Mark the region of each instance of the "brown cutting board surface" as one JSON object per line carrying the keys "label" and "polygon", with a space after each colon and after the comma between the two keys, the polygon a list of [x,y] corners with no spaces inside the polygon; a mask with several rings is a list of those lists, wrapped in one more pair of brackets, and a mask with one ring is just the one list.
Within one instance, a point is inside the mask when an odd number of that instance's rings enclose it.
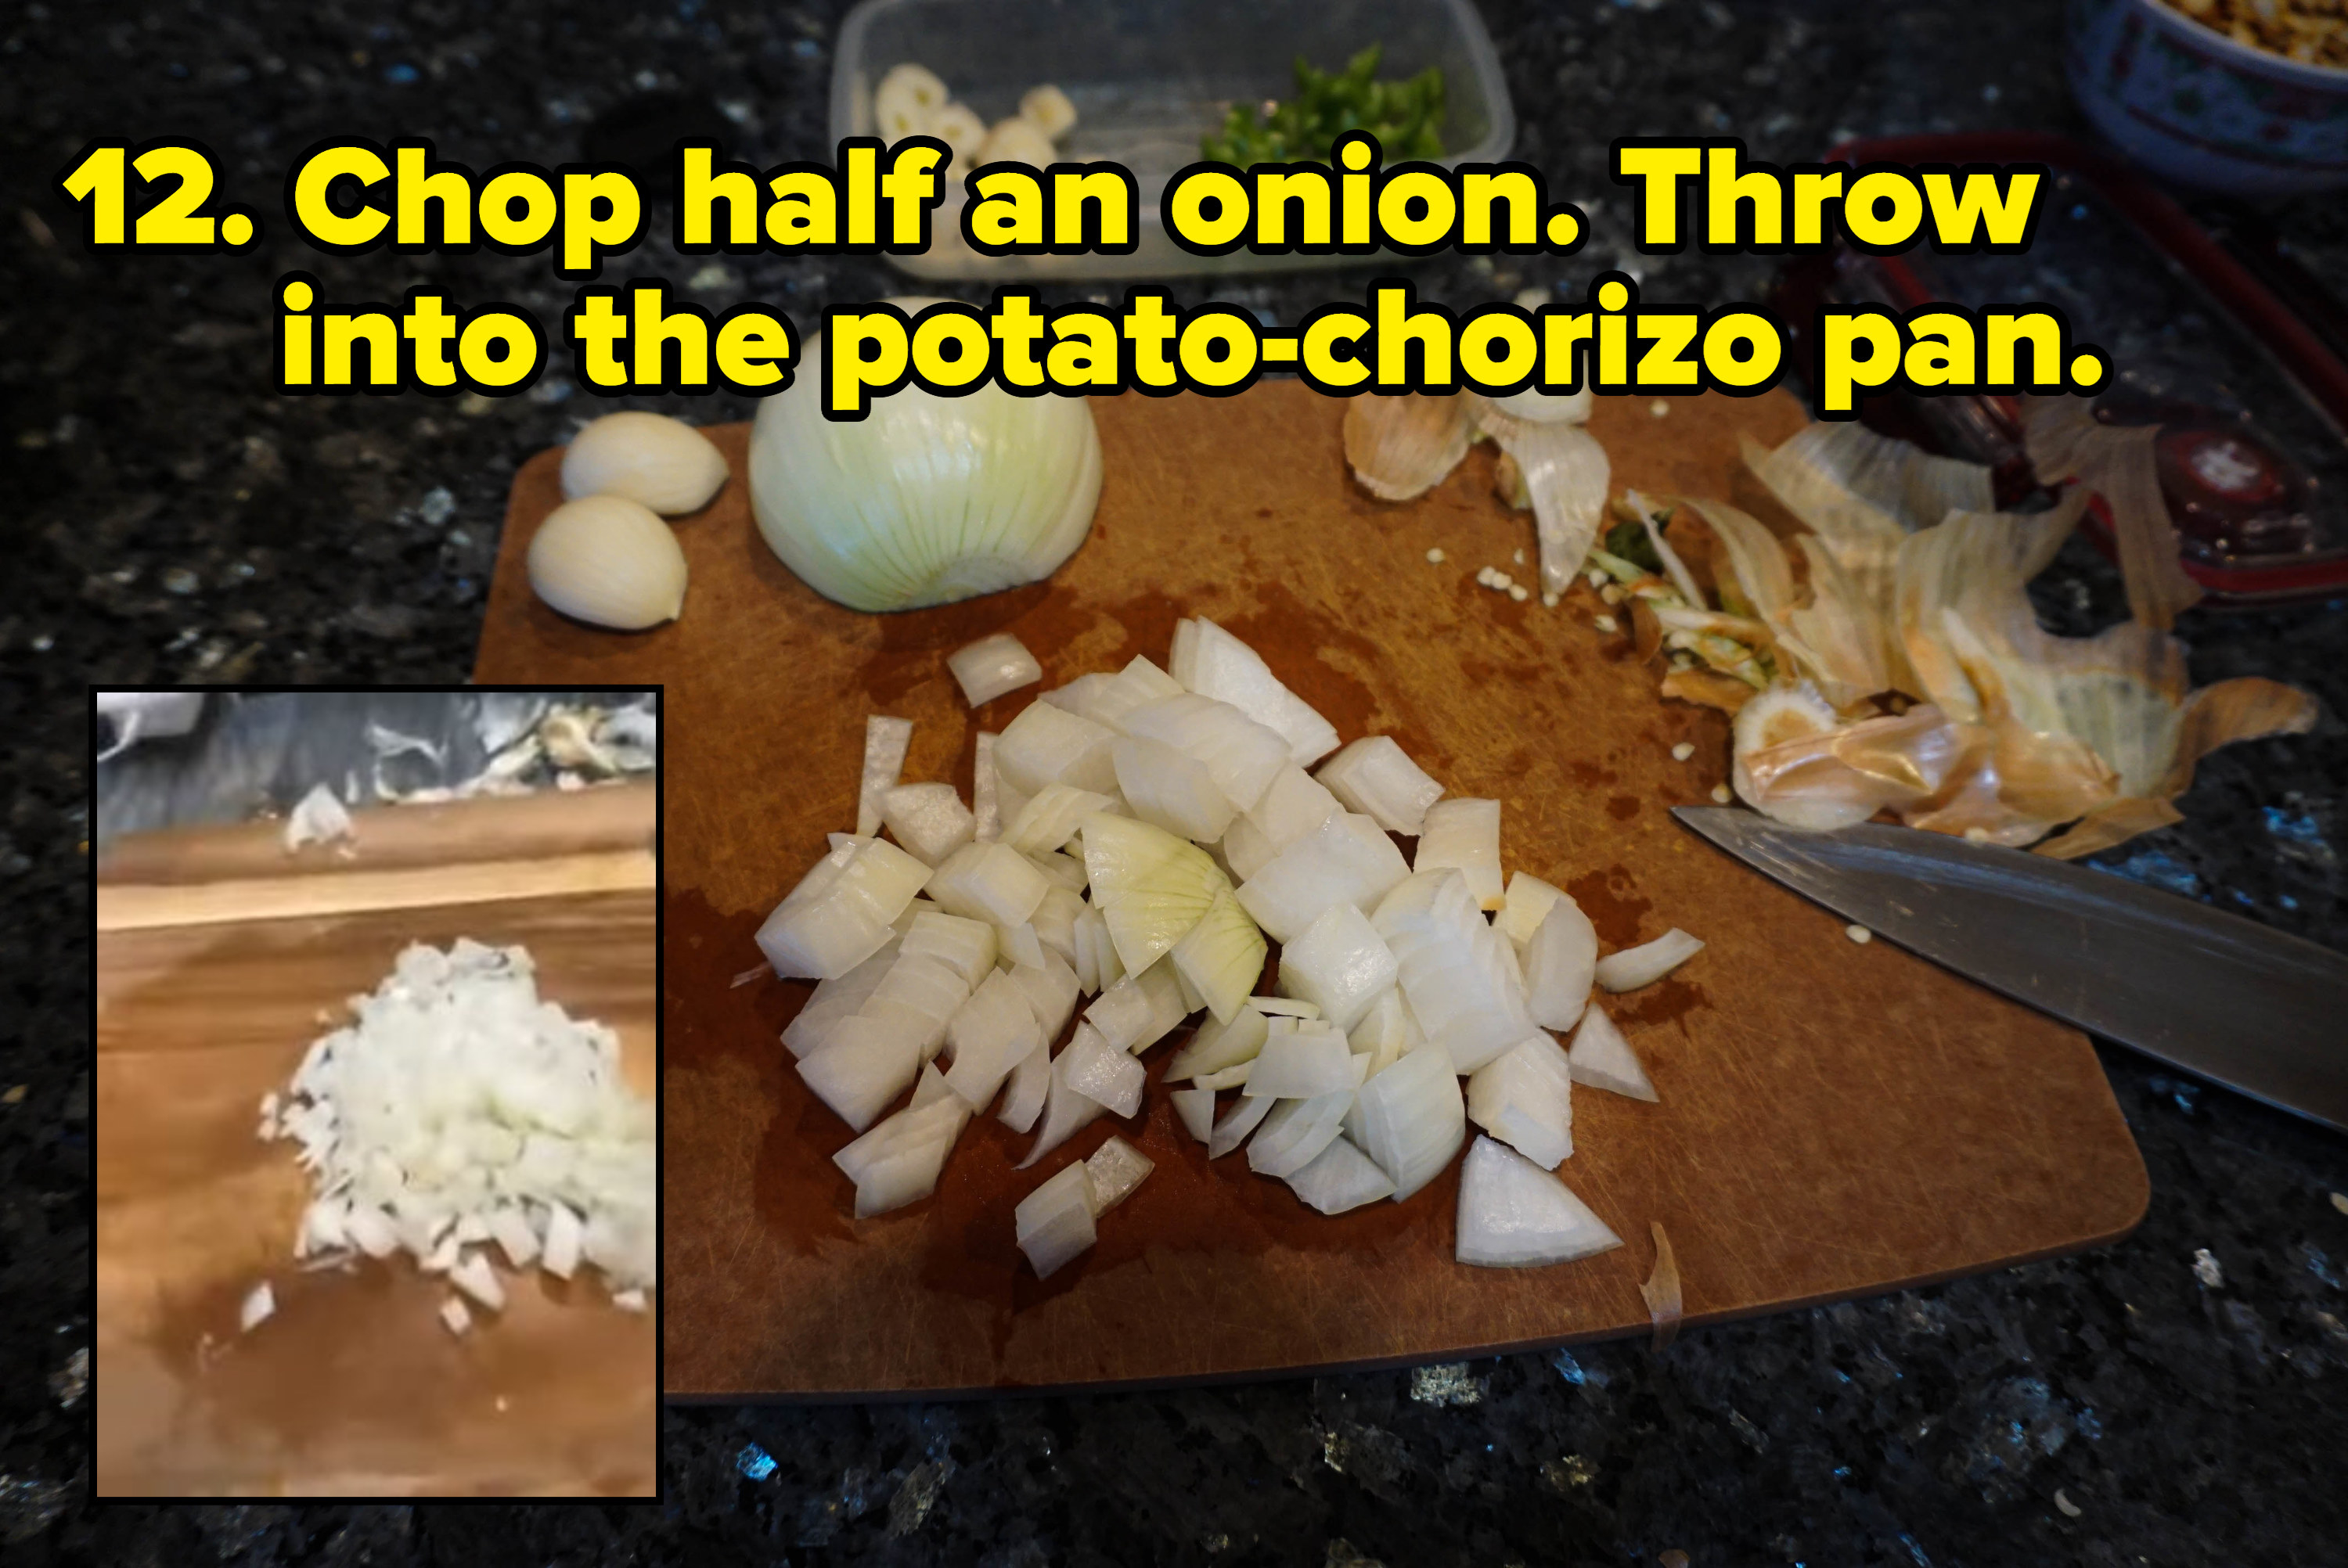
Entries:
{"label": "brown cutting board surface", "polygon": [[[648,634],[612,635],[564,621],[530,598],[520,560],[534,525],[560,498],[555,452],[518,475],[476,674],[480,681],[665,682],[664,1381],[673,1396],[815,1396],[1167,1381],[1442,1358],[1643,1330],[1653,1219],[1675,1243],[1690,1321],[1717,1320],[1935,1279],[2113,1239],[2140,1219],[2148,1194],[2142,1164],[2085,1037],[1883,944],[1853,945],[1837,919],[1717,854],[1670,823],[1668,805],[1705,801],[1726,766],[1721,716],[1664,701],[1585,587],[1552,610],[1476,586],[1480,565],[1531,579],[1529,521],[1493,499],[1488,447],[1416,503],[1380,505],[1349,484],[1339,446],[1342,404],[1275,382],[1237,397],[1096,400],[1107,477],[1090,540],[1048,583],[938,610],[880,618],[845,611],[800,585],[757,537],[741,474],[747,426],[712,431],[738,476],[705,512],[678,523],[693,574],[684,619]],[[876,709],[916,722],[905,778],[971,784],[975,731],[1002,729],[1037,687],[967,712],[943,657],[982,634],[1013,631],[1040,658],[1048,686],[1146,654],[1163,664],[1178,616],[1204,612],[1249,641],[1347,737],[1388,732],[1455,794],[1503,801],[1503,861],[1570,888],[1612,948],[1684,926],[1711,946],[1663,984],[1608,1004],[1649,1065],[1662,1104],[1577,1092],[1574,1154],[1560,1173],[1629,1244],[1591,1261],[1539,1271],[1476,1270],[1452,1262],[1457,1167],[1410,1200],[1323,1218],[1233,1155],[1210,1165],[1155,1083],[1171,1050],[1150,1051],[1152,1091],[1134,1122],[1104,1118],[1031,1171],[1014,1171],[1028,1143],[988,1116],[972,1122],[931,1201],[863,1223],[830,1156],[851,1134],[800,1085],[776,1038],[809,988],[769,978],[734,989],[763,917],[854,815],[864,716]],[[1788,398],[1601,401],[1593,423],[1621,487],[1725,495],[1739,428],[1774,443],[1801,422]],[[1116,1132],[1158,1163],[1081,1260],[1038,1282],[1012,1243],[1015,1202]]]}
{"label": "brown cutting board surface", "polygon": [[[328,1014],[344,1020],[347,998],[374,990],[409,942],[524,944],[537,963],[541,996],[619,1031],[625,1073],[641,1093],[656,1088],[654,792],[633,787],[357,814],[352,855],[314,846],[286,857],[273,825],[162,833],[120,841],[99,866],[95,1141],[97,1204],[96,1488],[98,1495],[651,1495],[657,1481],[657,1331],[650,1317],[613,1308],[592,1269],[568,1283],[508,1274],[509,1307],[455,1338],[437,1317],[448,1286],[419,1275],[405,1257],[304,1275],[290,1254],[309,1188],[290,1144],[256,1139],[260,1098],[288,1081]],[[266,1278],[278,1309],[250,1336],[238,1332],[242,1300]],[[499,892],[552,866],[552,888],[519,899]]]}

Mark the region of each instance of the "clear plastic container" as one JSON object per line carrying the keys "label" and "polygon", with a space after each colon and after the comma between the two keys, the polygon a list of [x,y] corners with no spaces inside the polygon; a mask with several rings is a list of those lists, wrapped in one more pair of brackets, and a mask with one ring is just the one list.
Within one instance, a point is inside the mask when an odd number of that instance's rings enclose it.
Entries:
{"label": "clear plastic container", "polygon": [[1175,245],[1159,221],[1156,197],[1169,176],[1200,158],[1200,138],[1220,128],[1231,106],[1287,97],[1295,56],[1332,70],[1371,44],[1384,46],[1379,77],[1391,79],[1440,66],[1446,85],[1445,164],[1491,161],[1507,156],[1515,138],[1514,115],[1492,43],[1469,0],[865,0],[847,17],[839,37],[830,107],[831,139],[876,134],[871,96],[881,76],[899,63],[922,64],[989,124],[1014,113],[1027,88],[1050,82],[1069,95],[1079,118],[1057,149],[1070,160],[1115,159],[1133,171],[1142,193],[1138,242],[1133,254],[986,258],[972,252],[959,236],[960,190],[951,191],[936,216],[931,250],[920,256],[890,258],[904,272],[930,279],[1097,279],[1267,271],[1359,263],[1361,258],[1265,257],[1241,250],[1220,258],[1196,257]]}

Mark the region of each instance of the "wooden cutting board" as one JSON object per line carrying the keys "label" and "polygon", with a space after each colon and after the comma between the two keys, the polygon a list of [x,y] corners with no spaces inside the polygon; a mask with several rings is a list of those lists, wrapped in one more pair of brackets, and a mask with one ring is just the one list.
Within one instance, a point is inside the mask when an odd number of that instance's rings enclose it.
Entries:
{"label": "wooden cutting board", "polygon": [[[285,1084],[328,1016],[380,984],[404,946],[466,938],[530,949],[543,998],[616,1028],[627,1078],[641,1093],[656,1089],[656,791],[633,786],[359,813],[350,855],[317,845],[286,856],[276,823],[154,834],[119,840],[99,865],[95,1154],[97,1204],[96,1491],[102,1497],[218,1495],[651,1495],[657,1490],[657,1337],[651,1317],[614,1309],[591,1270],[569,1283],[508,1275],[510,1306],[458,1339],[437,1317],[448,1286],[419,1275],[405,1258],[304,1275],[290,1254],[309,1188],[290,1144],[256,1139],[261,1096]],[[278,1309],[250,1336],[238,1332],[241,1302],[267,1279]]]}
{"label": "wooden cutting board", "polygon": [[[535,524],[559,499],[556,452],[518,475],[476,674],[480,681],[666,682],[664,1380],[672,1397],[824,1396],[1159,1382],[1442,1358],[1643,1330],[1652,1219],[1674,1238],[1691,1322],[1719,1320],[1927,1281],[2114,1239],[2141,1218],[2148,1191],[2141,1163],[2085,1037],[1882,944],[1853,945],[1837,919],[1718,855],[1670,823],[1667,806],[1706,800],[1726,767],[1726,725],[1718,714],[1667,702],[1585,587],[1554,610],[1476,586],[1481,565],[1530,579],[1530,521],[1493,499],[1488,447],[1419,502],[1377,504],[1349,483],[1339,446],[1342,405],[1282,382],[1234,397],[1096,400],[1107,477],[1090,540],[1049,583],[933,610],[878,618],[840,610],[798,583],[756,535],[742,475],[747,426],[712,431],[737,475],[705,512],[678,522],[693,576],[682,620],[644,635],[611,635],[564,621],[530,598],[520,559]],[[1574,1153],[1560,1174],[1629,1244],[1588,1263],[1523,1273],[1454,1265],[1457,1168],[1409,1201],[1323,1218],[1233,1155],[1210,1165],[1155,1083],[1171,1050],[1150,1052],[1152,1090],[1135,1122],[1105,1118],[1031,1171],[1013,1170],[1029,1142],[986,1117],[963,1136],[933,1200],[863,1223],[830,1156],[850,1133],[801,1086],[776,1037],[809,988],[771,979],[734,989],[763,917],[854,815],[864,716],[876,709],[916,722],[905,778],[971,784],[975,731],[1002,729],[1036,687],[968,712],[943,663],[949,651],[997,630],[1021,637],[1054,684],[1146,654],[1163,664],[1178,616],[1204,612],[1250,642],[1347,737],[1387,732],[1455,793],[1502,800],[1504,861],[1570,888],[1612,948],[1684,926],[1712,945],[1666,982],[1609,1004],[1651,1067],[1661,1105],[1577,1092]],[[1774,443],[1801,423],[1790,399],[1601,400],[1592,427],[1612,455],[1616,487],[1725,495],[1740,428]],[[1158,1163],[1082,1261],[1038,1282],[1012,1243],[1015,1202],[1117,1132]]]}

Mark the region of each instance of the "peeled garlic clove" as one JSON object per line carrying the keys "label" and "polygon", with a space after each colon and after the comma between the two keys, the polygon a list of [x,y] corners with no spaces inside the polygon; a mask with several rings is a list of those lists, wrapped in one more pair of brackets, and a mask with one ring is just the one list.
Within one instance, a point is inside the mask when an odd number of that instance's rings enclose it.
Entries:
{"label": "peeled garlic clove", "polygon": [[616,495],[598,495],[570,501],[549,515],[531,539],[528,556],[529,577],[535,593],[554,610],[592,624],[622,630],[642,630],[675,619],[681,612],[688,572],[684,554],[671,528],[643,504]]}
{"label": "peeled garlic clove", "polygon": [[943,82],[933,73],[917,64],[904,63],[892,67],[882,78],[875,91],[874,105],[875,118],[881,138],[892,143],[906,137],[924,133],[931,118],[951,100]]}
{"label": "peeled garlic clove", "polygon": [[959,102],[950,102],[933,114],[928,122],[927,133],[945,142],[953,151],[953,162],[966,162],[979,152],[988,135],[986,124],[975,112]]}
{"label": "peeled garlic clove", "polygon": [[1074,127],[1077,118],[1076,109],[1066,95],[1056,86],[1047,84],[1031,89],[1020,99],[1020,117],[1033,123],[1048,137],[1056,140]]}
{"label": "peeled garlic clove", "polygon": [[664,516],[689,513],[704,507],[723,485],[728,474],[724,457],[703,433],[674,418],[646,412],[621,412],[601,417],[587,425],[572,441],[562,461],[561,480],[566,499],[604,495],[626,497]]}
{"label": "peeled garlic clove", "polygon": [[1021,117],[1014,117],[997,123],[988,134],[975,159],[979,166],[1005,162],[1025,163],[1039,169],[1048,167],[1056,159],[1051,138],[1035,122]]}

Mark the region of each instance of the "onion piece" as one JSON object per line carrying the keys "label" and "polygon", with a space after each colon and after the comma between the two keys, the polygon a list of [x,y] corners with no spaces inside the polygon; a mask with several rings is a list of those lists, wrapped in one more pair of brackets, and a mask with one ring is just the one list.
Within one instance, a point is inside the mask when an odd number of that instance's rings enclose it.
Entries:
{"label": "onion piece", "polygon": [[878,714],[869,715],[860,779],[856,836],[869,838],[879,833],[882,821],[882,796],[898,783],[910,744],[912,722]]}
{"label": "onion piece", "polygon": [[974,838],[975,816],[963,803],[957,790],[950,784],[932,783],[895,785],[882,795],[882,822],[901,846],[932,867]]}
{"label": "onion piece", "polygon": [[1651,1222],[1651,1231],[1657,1253],[1650,1276],[1640,1286],[1641,1293],[1649,1308],[1653,1327],[1653,1349],[1660,1353],[1674,1340],[1683,1314],[1683,1293],[1674,1251],[1661,1221]]}
{"label": "onion piece", "polygon": [[471,1317],[460,1297],[451,1296],[443,1302],[439,1309],[439,1317],[450,1334],[461,1336],[469,1330],[471,1325]]}
{"label": "onion piece", "polygon": [[1196,991],[1199,1004],[1209,1009],[1219,1021],[1228,1022],[1238,1013],[1261,976],[1268,950],[1265,938],[1228,886],[1219,889],[1208,910],[1171,950],[1169,955],[1177,975]]}
{"label": "onion piece", "polygon": [[1169,1083],[1211,1074],[1254,1060],[1268,1037],[1269,1022],[1265,1014],[1253,1005],[1241,1005],[1229,1020],[1202,1025],[1186,1046],[1170,1060],[1165,1076]]}
{"label": "onion piece", "polygon": [[1268,1097],[1243,1097],[1231,1112],[1211,1128],[1208,1151],[1210,1160],[1218,1159],[1238,1148],[1269,1114],[1279,1102]]}
{"label": "onion piece", "polygon": [[1636,990],[1659,979],[1703,949],[1705,944],[1675,927],[1658,938],[1609,956],[1595,965],[1595,978],[1599,985],[1612,993]]}
{"label": "onion piece", "polygon": [[1331,1141],[1313,1160],[1285,1178],[1302,1201],[1323,1214],[1336,1214],[1394,1194],[1395,1188],[1391,1178],[1346,1138],[1340,1136]]}
{"label": "onion piece", "polygon": [[1097,1238],[1089,1173],[1080,1161],[1066,1167],[1045,1182],[1018,1204],[1014,1214],[1015,1240],[1040,1278],[1046,1277],[1093,1245]]}
{"label": "onion piece", "polygon": [[946,1084],[975,1112],[985,1108],[1014,1068],[1045,1040],[1022,989],[1000,969],[991,973],[953,1014],[945,1031],[953,1051],[953,1066],[946,1075]]}
{"label": "onion piece", "polygon": [[1478,1136],[1463,1164],[1457,1215],[1456,1256],[1459,1262],[1485,1266],[1542,1266],[1590,1255],[1621,1245],[1621,1239],[1552,1173],[1491,1138]]}
{"label": "onion piece", "polygon": [[1022,992],[1035,1018],[1042,1039],[1046,1042],[1056,1040],[1072,1016],[1079,993],[1073,970],[1053,952],[1045,949],[1039,965],[1022,964],[1007,971],[1013,985]]}
{"label": "onion piece", "polygon": [[240,1311],[240,1331],[248,1334],[274,1313],[275,1306],[273,1286],[265,1280],[259,1284],[244,1297]]}
{"label": "onion piece", "polygon": [[1107,672],[1092,672],[1081,676],[1065,685],[1041,693],[1038,700],[1115,730],[1117,719],[1125,709],[1117,705],[1114,697],[1117,677]]}
{"label": "onion piece", "polygon": [[824,1045],[798,1061],[796,1070],[813,1093],[851,1127],[860,1132],[870,1127],[883,1107],[911,1083],[923,1062],[921,1040],[901,1030],[891,1030],[860,1015],[841,1020]]}
{"label": "onion piece", "polygon": [[805,1058],[825,1043],[831,1027],[840,1020],[855,1015],[894,964],[901,944],[892,940],[845,975],[819,982],[782,1035],[782,1041],[796,1058]]}
{"label": "onion piece", "polygon": [[1085,859],[1096,903],[1100,908],[1122,967],[1130,973],[1145,969],[1173,948],[1206,913],[1229,883],[1204,851],[1164,830],[1133,819],[1099,814],[1085,820]]}
{"label": "onion piece", "polygon": [[943,861],[930,876],[926,892],[949,913],[1001,926],[1016,926],[1028,922],[1052,886],[1043,874],[1007,843],[968,844]]}
{"label": "onion piece", "polygon": [[485,1256],[478,1252],[469,1252],[448,1272],[450,1282],[482,1307],[492,1311],[501,1311],[507,1303],[504,1289]]}
{"label": "onion piece", "polygon": [[1460,870],[1483,911],[1499,910],[1504,903],[1499,856],[1500,804],[1496,799],[1452,798],[1438,801],[1426,807],[1412,867],[1415,873],[1450,868]]}
{"label": "onion piece", "polygon": [[1237,814],[1204,764],[1164,743],[1145,737],[1121,736],[1112,743],[1111,753],[1120,791],[1137,818],[1189,840],[1204,843],[1220,839]]}
{"label": "onion piece", "polygon": [[1483,919],[1460,872],[1447,870],[1413,876],[1383,899],[1371,922],[1397,958],[1399,984],[1428,1040],[1443,1048],[1457,1070],[1471,1072],[1528,1036],[1535,1030],[1509,945]]}
{"label": "onion piece", "polygon": [[1373,735],[1350,743],[1322,766],[1314,776],[1349,810],[1369,815],[1383,829],[1409,836],[1421,833],[1426,808],[1443,796],[1444,787],[1424,773],[1389,735]]}
{"label": "onion piece", "polygon": [[1338,1138],[1354,1095],[1350,1083],[1344,1088],[1308,1099],[1281,1099],[1249,1143],[1249,1167],[1262,1174],[1285,1179],[1302,1170]]}
{"label": "onion piece", "polygon": [[997,775],[993,756],[997,733],[982,731],[975,737],[973,807],[974,819],[973,837],[976,842],[994,842],[1000,836],[1003,824],[1001,814]]}
{"label": "onion piece", "polygon": [[1123,725],[1128,735],[1157,740],[1200,762],[1233,809],[1243,811],[1256,804],[1290,758],[1287,742],[1279,732],[1253,719],[1236,706],[1202,695],[1186,692],[1144,703],[1126,715]]}
{"label": "onion piece", "polygon": [[1366,1058],[1366,1077],[1374,1077],[1399,1060],[1404,1053],[1424,1042],[1425,1037],[1397,984],[1375,996],[1361,1020],[1349,1033],[1349,1047],[1357,1057]]}
{"label": "onion piece", "polygon": [[1155,1163],[1121,1138],[1112,1135],[1083,1163],[1087,1174],[1095,1218],[1124,1201],[1153,1170]]}
{"label": "onion piece", "polygon": [[1570,1074],[1575,1081],[1648,1102],[1658,1102],[1658,1097],[1634,1050],[1601,1008],[1587,1009],[1575,1032],[1569,1056]]}
{"label": "onion piece", "polygon": [[567,1204],[558,1202],[550,1204],[547,1230],[543,1239],[541,1268],[565,1280],[572,1278],[581,1257],[584,1229],[579,1215]]}
{"label": "onion piece", "polygon": [[1570,1090],[1571,1081],[1567,1054],[1548,1034],[1538,1032],[1469,1076],[1466,1105],[1469,1119],[1545,1169],[1552,1170],[1572,1153]]}
{"label": "onion piece", "polygon": [[526,1268],[533,1263],[540,1252],[540,1239],[520,1207],[507,1206],[492,1211],[488,1220],[492,1237],[515,1269]]}
{"label": "onion piece", "polygon": [[[919,954],[906,955],[901,948],[899,958],[857,1014],[852,1024],[875,1028],[891,1040],[911,1040],[924,1062],[935,1055],[947,1035],[948,1021],[963,1004],[973,989],[961,973],[946,961]],[[854,1034],[846,1023],[832,1033],[828,1044]]]}
{"label": "onion piece", "polygon": [[1139,984],[1151,1007],[1151,1018],[1140,1039],[1129,1049],[1137,1056],[1181,1025],[1192,1010],[1183,994],[1174,966],[1169,961],[1159,961],[1142,971],[1138,977]]}
{"label": "onion piece", "polygon": [[1559,887],[1519,870],[1509,878],[1500,911],[1492,924],[1521,952],[1554,904],[1568,896]]}
{"label": "onion piece", "polygon": [[1451,1061],[1440,1046],[1430,1044],[1411,1051],[1360,1087],[1347,1125],[1348,1132],[1395,1184],[1395,1201],[1406,1201],[1448,1165],[1466,1138],[1465,1104]]}
{"label": "onion piece", "polygon": [[1240,903],[1274,941],[1292,942],[1336,903],[1348,901],[1367,913],[1409,876],[1408,867],[1390,838],[1367,816],[1342,812],[1287,848],[1236,890]]}
{"label": "onion piece", "polygon": [[1073,968],[1076,955],[1075,927],[1086,907],[1078,894],[1064,886],[1054,886],[1030,920],[1038,940],[1045,949],[1054,952]]}
{"label": "onion piece", "polygon": [[1304,1099],[1352,1089],[1354,1082],[1351,1050],[1343,1033],[1317,1020],[1301,1020],[1296,1026],[1286,1029],[1269,1027],[1266,1040],[1253,1060],[1253,1071],[1246,1087],[1250,1098]]}
{"label": "onion piece", "polygon": [[1251,1074],[1253,1063],[1251,1059],[1211,1073],[1202,1073],[1194,1078],[1194,1087],[1210,1092],[1243,1088]]}
{"label": "onion piece", "polygon": [[1065,1050],[1054,1060],[1042,1122],[1035,1143],[1018,1168],[1026,1168],[1048,1153],[1078,1131],[1107,1112],[1100,1102],[1069,1087],[1064,1067],[1068,1052]]}
{"label": "onion piece", "polygon": [[1344,807],[1326,785],[1297,765],[1281,770],[1243,819],[1272,854],[1313,832]]}
{"label": "onion piece", "polygon": [[1043,671],[1034,656],[1015,636],[1000,632],[967,645],[948,656],[948,665],[973,710],[1007,692],[1040,681]]}
{"label": "onion piece", "polygon": [[1010,1073],[997,1117],[1014,1132],[1024,1133],[1032,1130],[1045,1105],[1051,1080],[1052,1061],[1048,1044],[1031,1051]]}
{"label": "onion piece", "polygon": [[1192,621],[1192,635],[1178,643],[1182,668],[1174,671],[1174,679],[1190,692],[1229,704],[1283,737],[1292,762],[1305,767],[1338,746],[1339,735],[1330,723],[1282,682],[1255,651],[1210,620],[1200,616]]}
{"label": "onion piece", "polygon": [[1220,861],[1235,882],[1245,882],[1277,856],[1278,849],[1244,815],[1233,819],[1217,845],[1210,846],[1211,853],[1220,850]]}
{"label": "onion piece", "polygon": [[1049,703],[1031,702],[999,734],[994,749],[994,762],[1000,778],[1030,797],[1054,782],[1107,795],[1117,788],[1109,747],[1116,733],[1098,723]]}
{"label": "onion piece", "polygon": [[1561,1030],[1572,1028],[1579,1020],[1590,995],[1598,960],[1598,937],[1588,917],[1570,897],[1560,895],[1526,946],[1522,954],[1528,1009],[1534,1020],[1545,1029]]}
{"label": "onion piece", "polygon": [[1322,1017],[1322,1009],[1317,1003],[1308,999],[1276,996],[1250,998],[1250,1004],[1268,1016],[1286,1017],[1303,1020],[1314,1020]]}
{"label": "onion piece", "polygon": [[1016,817],[1007,822],[1001,839],[1014,849],[1032,856],[1058,851],[1075,838],[1087,816],[1111,809],[1114,800],[1107,794],[1055,784],[1046,785],[1027,800]]}
{"label": "onion piece", "polygon": [[1380,994],[1395,987],[1399,968],[1394,955],[1360,909],[1350,902],[1334,905],[1282,950],[1279,971],[1280,988],[1313,1002],[1339,1030],[1351,1031]]}
{"label": "onion piece", "polygon": [[1198,1142],[1204,1143],[1210,1138],[1214,1115],[1216,1094],[1213,1089],[1195,1088],[1173,1091],[1169,1097],[1181,1122]]}
{"label": "onion piece", "polygon": [[1130,1052],[1153,1023],[1154,1009],[1138,977],[1128,974],[1103,991],[1086,1010],[1086,1024],[1103,1037],[1113,1049]]}
{"label": "onion piece", "polygon": [[879,950],[893,935],[891,924],[932,876],[932,869],[901,849],[877,838],[853,838],[833,850],[801,880],[771,914],[756,937],[778,976],[825,979],[843,975]]}
{"label": "onion piece", "polygon": [[1056,890],[1066,892],[1080,898],[1087,887],[1087,875],[1082,861],[1061,851],[1048,851],[1041,854],[1030,853],[1027,857],[1055,886]]}
{"label": "onion piece", "polygon": [[1147,1076],[1140,1063],[1088,1023],[1081,1024],[1056,1065],[1070,1089],[1093,1100],[1120,1117],[1129,1117],[1138,1111]]}
{"label": "onion piece", "polygon": [[[930,910],[915,916],[897,950],[905,957],[923,957],[944,964],[960,977],[966,989],[977,986],[996,965],[998,954],[997,928],[986,921]],[[824,996],[820,986],[809,1003],[810,1008]]]}
{"label": "onion piece", "polygon": [[999,963],[1006,969],[1040,967],[1044,960],[1044,948],[1031,921],[1014,926],[996,927]]}

